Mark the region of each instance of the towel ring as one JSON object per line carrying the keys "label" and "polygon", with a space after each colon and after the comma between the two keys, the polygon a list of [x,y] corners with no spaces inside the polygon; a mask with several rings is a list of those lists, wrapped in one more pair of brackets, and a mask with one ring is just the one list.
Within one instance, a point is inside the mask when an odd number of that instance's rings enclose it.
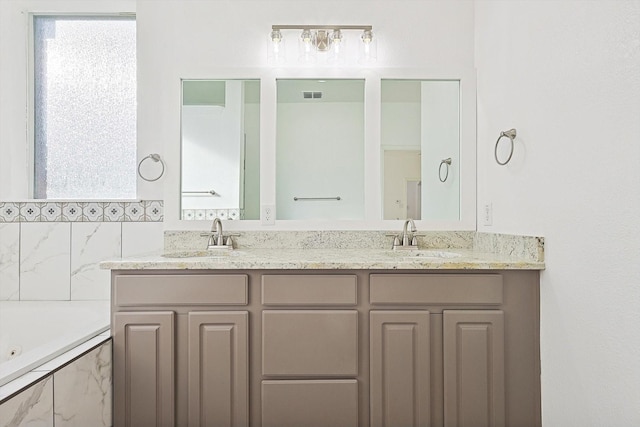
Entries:
{"label": "towel ring", "polygon": [[[449,167],[452,163],[452,159],[451,158],[447,158],[442,160],[439,167],[439,171],[438,173],[440,182],[444,182],[448,179],[449,171]],[[442,176],[442,166],[444,165],[446,166],[445,173],[446,171],[444,178]]]}
{"label": "towel ring", "polygon": [[[165,163],[161,158],[159,154],[154,153],[147,156],[140,160],[138,164],[137,171],[139,176],[144,180],[150,182],[156,181],[162,177],[165,171]],[[162,167],[160,174],[155,178],[148,178],[144,176],[141,172],[141,165],[148,159],[150,159],[157,163],[160,162]]]}
{"label": "towel ring", "polygon": [[[514,140],[516,136],[516,129],[511,129],[506,131],[501,132],[499,137],[495,145],[494,151],[494,155],[496,162],[500,165],[506,165],[511,159],[513,154],[514,148]],[[505,162],[501,162],[498,158],[498,154],[497,154],[499,142],[502,137],[506,137],[509,138],[511,146],[509,155]]]}

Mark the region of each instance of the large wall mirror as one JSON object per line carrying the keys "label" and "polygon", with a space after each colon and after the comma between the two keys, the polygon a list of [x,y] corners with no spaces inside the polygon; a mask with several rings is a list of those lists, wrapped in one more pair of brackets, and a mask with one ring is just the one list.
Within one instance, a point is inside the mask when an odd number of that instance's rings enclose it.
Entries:
{"label": "large wall mirror", "polygon": [[259,219],[260,167],[260,80],[182,80],[181,126],[181,156],[182,160],[180,210],[182,220],[240,219]]}
{"label": "large wall mirror", "polygon": [[407,80],[381,79],[381,154],[383,182],[383,219],[388,220],[410,218],[428,220],[459,220],[460,213],[460,82],[456,80]]}
{"label": "large wall mirror", "polygon": [[[168,144],[166,155],[180,157],[181,172],[174,174],[168,161],[165,203],[165,228],[170,229],[204,229],[215,217],[231,221],[225,225],[227,230],[250,230],[399,229],[406,218],[414,218],[420,230],[473,230],[476,226],[476,88],[474,71],[391,69],[369,70],[351,69],[326,71],[326,77],[315,68],[290,70],[267,70],[251,69],[225,70],[221,76],[195,79],[181,79],[174,96],[180,100],[180,127],[169,124],[181,137],[180,147]],[[272,206],[275,210],[275,224],[265,214]]]}
{"label": "large wall mirror", "polygon": [[314,220],[356,220],[364,218],[364,80],[354,79],[277,79],[276,173],[276,205],[277,219]]}

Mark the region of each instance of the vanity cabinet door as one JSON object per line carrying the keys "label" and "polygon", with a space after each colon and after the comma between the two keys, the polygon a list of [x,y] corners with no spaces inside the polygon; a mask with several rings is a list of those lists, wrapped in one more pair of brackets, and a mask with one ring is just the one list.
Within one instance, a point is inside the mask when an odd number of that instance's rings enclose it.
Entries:
{"label": "vanity cabinet door", "polygon": [[145,426],[169,427],[175,425],[174,410],[174,334],[175,316],[173,311],[164,311],[160,312],[118,312],[114,314],[113,334],[114,344],[114,356],[113,360],[114,378],[114,427]]}
{"label": "vanity cabinet door", "polygon": [[444,409],[445,427],[460,427],[464,426],[485,427],[505,427],[504,320],[504,313],[499,310],[444,310],[443,315],[444,367]]}
{"label": "vanity cabinet door", "polygon": [[430,313],[426,311],[405,311],[370,311],[370,393],[371,427],[387,427],[402,426],[425,427],[430,426],[430,363],[430,352]]}
{"label": "vanity cabinet door", "polygon": [[189,326],[188,378],[189,426],[242,427],[248,426],[249,422],[248,333],[249,316],[247,311],[235,312],[190,312],[188,316]]}

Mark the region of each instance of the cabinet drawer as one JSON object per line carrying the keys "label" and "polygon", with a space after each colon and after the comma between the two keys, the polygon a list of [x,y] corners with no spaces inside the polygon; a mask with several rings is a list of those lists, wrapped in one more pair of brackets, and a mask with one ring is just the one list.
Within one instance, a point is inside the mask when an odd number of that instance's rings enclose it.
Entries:
{"label": "cabinet drawer", "polygon": [[355,275],[263,275],[262,280],[262,301],[264,305],[309,305],[313,306],[334,305],[357,305],[357,279]]}
{"label": "cabinet drawer", "polygon": [[114,304],[119,306],[206,305],[246,305],[248,301],[248,275],[134,275],[124,276],[116,276],[114,283]]}
{"label": "cabinet drawer", "polygon": [[356,380],[283,380],[279,381],[262,381],[262,427],[295,427],[358,426],[358,384]]}
{"label": "cabinet drawer", "polygon": [[501,304],[503,300],[503,283],[502,276],[498,274],[371,274],[370,279],[370,304],[403,304],[407,305],[424,304]]}
{"label": "cabinet drawer", "polygon": [[318,310],[312,311],[298,310],[284,311],[272,310],[263,312],[262,351],[263,374],[269,376],[293,376],[297,375],[316,376],[356,376],[358,372],[358,343],[357,310]]}

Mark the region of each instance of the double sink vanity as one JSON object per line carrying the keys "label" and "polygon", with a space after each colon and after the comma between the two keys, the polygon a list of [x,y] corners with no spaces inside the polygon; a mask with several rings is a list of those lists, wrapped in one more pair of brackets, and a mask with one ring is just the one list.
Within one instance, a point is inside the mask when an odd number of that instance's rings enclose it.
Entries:
{"label": "double sink vanity", "polygon": [[114,426],[136,425],[185,426],[540,426],[539,271],[544,269],[542,238],[467,232],[431,232],[418,235],[416,248],[392,250],[393,237],[384,232],[348,231],[300,232],[242,232],[233,237],[237,249],[207,248],[207,237],[195,232],[165,232],[165,255],[103,262],[102,266],[112,270],[112,329],[114,344]]}

